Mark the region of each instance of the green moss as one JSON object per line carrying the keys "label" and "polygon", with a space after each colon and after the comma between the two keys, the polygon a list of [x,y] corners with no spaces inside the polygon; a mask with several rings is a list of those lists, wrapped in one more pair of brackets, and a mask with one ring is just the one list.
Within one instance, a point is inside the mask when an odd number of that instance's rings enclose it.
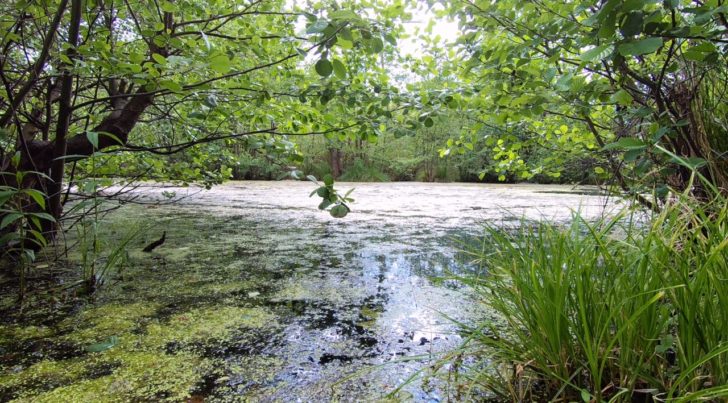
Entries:
{"label": "green moss", "polygon": [[159,306],[153,303],[133,303],[129,304],[109,304],[85,310],[80,314],[65,320],[61,323],[61,328],[71,328],[76,330],[64,336],[63,339],[75,343],[84,345],[103,341],[112,336],[119,336],[132,331],[139,327],[142,320],[155,314]]}
{"label": "green moss", "polygon": [[349,285],[338,279],[336,286],[322,285],[320,279],[316,278],[305,278],[301,277],[288,280],[272,298],[271,301],[318,301],[325,302],[336,305],[342,305],[356,301],[366,297],[366,290],[353,285]]}
{"label": "green moss", "polygon": [[0,325],[0,344],[3,344],[13,342],[18,342],[26,340],[45,338],[50,336],[54,333],[52,329],[42,326],[38,326]]}
{"label": "green moss", "polygon": [[161,347],[173,342],[185,345],[193,343],[203,343],[207,341],[219,341],[228,339],[231,335],[242,328],[252,329],[261,328],[273,322],[275,316],[259,308],[244,308],[228,306],[196,309],[174,315],[165,323],[152,323],[147,328],[147,334],[143,342],[148,346]]}
{"label": "green moss", "polygon": [[10,372],[0,376],[0,389],[4,389],[8,390],[12,389],[21,390],[21,394],[27,393],[31,394],[38,390],[47,389],[57,386],[67,384],[76,380],[86,372],[86,367],[81,360],[55,361],[49,360],[43,360],[23,370],[15,372]]}
{"label": "green moss", "polygon": [[94,379],[87,379],[32,396],[24,396],[16,401],[21,402],[111,402],[148,401],[181,401],[190,396],[192,389],[202,378],[202,373],[211,364],[196,356],[184,353],[173,355],[143,352],[128,353],[117,350],[116,352],[104,355],[102,359],[121,364],[112,374]]}

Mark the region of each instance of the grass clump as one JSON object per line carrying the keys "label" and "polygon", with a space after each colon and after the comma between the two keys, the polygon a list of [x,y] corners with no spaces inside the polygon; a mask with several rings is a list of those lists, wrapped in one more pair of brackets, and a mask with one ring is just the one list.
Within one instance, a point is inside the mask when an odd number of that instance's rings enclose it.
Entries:
{"label": "grass clump", "polygon": [[[505,323],[487,322],[465,328],[469,335],[463,350],[453,353],[453,365],[468,365],[464,381],[471,392],[486,390],[503,400],[624,401],[685,401],[725,399],[728,395],[728,209],[725,198],[718,196],[709,204],[682,196],[671,202],[645,226],[628,219],[627,213],[591,223],[577,215],[569,226],[541,223],[523,226],[513,233],[493,227],[488,228],[482,244],[470,252],[487,272],[487,276],[465,279],[475,286],[483,304],[496,311]],[[475,362],[460,359],[469,355],[476,357]]]}

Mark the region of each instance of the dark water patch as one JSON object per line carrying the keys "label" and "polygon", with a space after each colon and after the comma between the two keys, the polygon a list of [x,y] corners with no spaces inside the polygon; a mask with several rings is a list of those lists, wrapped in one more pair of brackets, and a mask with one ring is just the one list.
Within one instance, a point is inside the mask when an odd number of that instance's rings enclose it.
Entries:
{"label": "dark water patch", "polygon": [[321,356],[319,360],[319,364],[325,365],[334,361],[348,363],[357,358],[346,355],[339,355],[326,353]]}
{"label": "dark water patch", "polygon": [[116,360],[112,362],[106,362],[94,363],[89,366],[85,371],[83,377],[90,380],[95,379],[113,374],[122,364]]}

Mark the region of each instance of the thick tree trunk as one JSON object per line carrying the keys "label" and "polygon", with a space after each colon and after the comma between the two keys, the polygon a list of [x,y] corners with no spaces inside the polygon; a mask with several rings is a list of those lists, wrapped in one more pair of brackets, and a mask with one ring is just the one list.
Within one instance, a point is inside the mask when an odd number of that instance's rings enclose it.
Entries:
{"label": "thick tree trunk", "polygon": [[[57,154],[56,141],[33,140],[24,142],[21,148],[21,160],[17,167],[7,165],[6,174],[0,177],[0,184],[14,188],[29,189],[35,189],[49,195],[54,195],[58,197],[55,208],[48,211],[56,218],[60,217],[62,208],[60,200],[62,178],[57,182],[48,179],[48,177],[36,174],[24,174],[22,183],[17,183],[14,173],[20,171],[46,173],[54,169],[56,173],[63,173],[62,167],[57,169],[53,166],[59,160],[55,158]],[[123,107],[107,116],[101,123],[91,130],[100,134],[97,148],[89,141],[86,133],[81,133],[65,140],[65,155],[89,156],[95,152],[112,146],[126,144],[130,133],[147,107],[153,103],[153,95],[143,93],[139,93],[131,98]],[[51,239],[55,236],[56,227],[43,219],[44,228],[42,229],[46,239]],[[34,203],[26,212],[39,212],[44,209]],[[11,225],[0,231],[0,236],[16,229]],[[38,251],[41,247],[34,243],[32,248]],[[0,214],[0,220],[6,215]]]}
{"label": "thick tree trunk", "polygon": [[[59,110],[54,143],[53,161],[50,173],[51,180],[48,187],[49,207],[49,212],[56,218],[60,217],[62,212],[61,197],[66,151],[67,146],[66,140],[72,114],[73,77],[70,70],[72,66],[64,65],[61,81],[61,94],[59,100]],[[75,57],[81,20],[81,11],[82,0],[72,0],[71,13],[71,19],[69,30],[68,42],[69,47],[66,53],[71,63]]]}

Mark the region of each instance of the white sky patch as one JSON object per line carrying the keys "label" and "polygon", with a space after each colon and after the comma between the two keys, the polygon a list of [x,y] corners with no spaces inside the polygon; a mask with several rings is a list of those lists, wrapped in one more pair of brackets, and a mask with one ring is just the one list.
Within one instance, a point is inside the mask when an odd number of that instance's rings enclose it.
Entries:
{"label": "white sky patch", "polygon": [[[398,46],[402,54],[416,57],[421,56],[426,44],[419,36],[425,36],[435,39],[439,37],[439,43],[443,45],[454,43],[460,34],[458,23],[445,17],[439,17],[435,16],[434,11],[438,11],[442,9],[442,5],[436,4],[432,9],[428,9],[427,5],[421,2],[417,2],[415,7],[411,8],[412,16],[412,20],[404,24],[405,28],[405,32],[408,38],[399,40]],[[431,31],[428,33],[428,26],[431,26]]]}

